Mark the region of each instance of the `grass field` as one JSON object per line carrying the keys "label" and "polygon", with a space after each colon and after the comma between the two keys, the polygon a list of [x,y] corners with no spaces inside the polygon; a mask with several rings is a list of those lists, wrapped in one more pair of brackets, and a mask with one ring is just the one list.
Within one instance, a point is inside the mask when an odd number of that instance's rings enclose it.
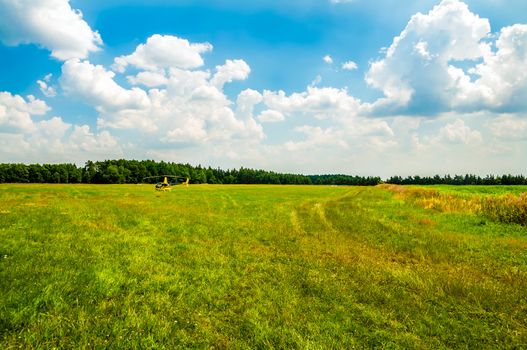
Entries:
{"label": "grass field", "polygon": [[[423,349],[462,348],[483,349],[527,347],[527,228],[521,225],[500,223],[473,211],[433,209],[408,200],[389,189],[381,187],[265,186],[226,186],[198,185],[157,194],[150,185],[0,185],[0,348],[206,348],[412,348]],[[527,191],[527,187],[442,187],[432,187],[449,196],[471,197]]]}

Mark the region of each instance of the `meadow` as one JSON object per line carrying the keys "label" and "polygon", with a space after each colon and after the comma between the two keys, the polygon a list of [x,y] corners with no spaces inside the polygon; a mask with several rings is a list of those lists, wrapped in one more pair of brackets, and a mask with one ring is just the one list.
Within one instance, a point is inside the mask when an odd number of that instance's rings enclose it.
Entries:
{"label": "meadow", "polygon": [[222,349],[287,348],[310,349],[371,348],[439,349],[444,348],[527,348],[527,227],[491,216],[493,208],[485,209],[487,198],[518,198],[527,187],[433,186],[428,188],[387,186],[365,187],[305,186],[192,185],[166,193],[155,192],[152,185],[0,185],[0,348],[75,348],[84,349],[209,348]]}

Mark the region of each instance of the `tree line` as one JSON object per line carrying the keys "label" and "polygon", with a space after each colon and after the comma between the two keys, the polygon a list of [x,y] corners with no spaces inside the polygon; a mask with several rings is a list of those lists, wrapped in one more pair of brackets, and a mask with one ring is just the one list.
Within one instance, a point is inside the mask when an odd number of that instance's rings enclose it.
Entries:
{"label": "tree line", "polygon": [[[337,174],[325,175],[308,175],[281,173],[271,171],[243,168],[228,170],[170,162],[147,160],[122,160],[88,161],[81,167],[74,164],[27,164],[14,163],[0,164],[0,183],[76,183],[99,184],[132,184],[145,182],[154,183],[160,179],[144,179],[148,177],[167,175],[173,175],[190,178],[190,183],[197,184],[203,183],[216,184],[287,184],[372,186],[383,183],[380,177],[366,177]],[[400,176],[393,176],[384,182],[390,184],[411,185],[433,185],[437,184],[460,185],[527,185],[527,179],[522,175],[505,175],[499,176],[489,175],[482,177],[475,175],[468,175],[442,176],[436,175],[432,177],[410,176],[404,178]]]}
{"label": "tree line", "polygon": [[448,175],[442,176],[436,175],[432,177],[410,176],[403,178],[399,176],[394,176],[388,179],[385,183],[403,185],[434,185],[438,184],[455,185],[527,185],[527,179],[522,175],[504,175],[500,176],[488,175],[484,177],[477,176],[477,175],[468,174],[466,175],[458,175],[452,176]]}
{"label": "tree line", "polygon": [[83,167],[79,167],[74,164],[22,164],[18,163],[0,164],[0,183],[76,183],[99,184],[131,184],[147,182],[153,183],[161,180],[144,178],[166,175],[173,175],[190,178],[190,183],[197,184],[203,183],[216,184],[285,184],[348,185],[371,186],[381,183],[380,177],[365,177],[345,175],[307,175],[282,173],[244,168],[228,170],[162,161],[158,162],[151,160],[123,160],[87,161]]}

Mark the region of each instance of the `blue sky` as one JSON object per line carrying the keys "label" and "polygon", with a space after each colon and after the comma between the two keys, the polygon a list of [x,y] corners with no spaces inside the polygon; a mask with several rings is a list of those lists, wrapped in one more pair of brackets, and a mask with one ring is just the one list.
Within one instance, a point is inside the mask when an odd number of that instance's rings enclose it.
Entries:
{"label": "blue sky", "polygon": [[521,1],[486,0],[482,1],[436,0],[404,1],[333,1],[329,0],[277,1],[137,1],[0,0],[0,12],[7,14],[0,22],[0,162],[76,162],[112,158],[157,159],[225,167],[253,167],[305,173],[347,173],[367,175],[471,173],[527,173],[527,76],[523,73],[527,64],[527,3]]}

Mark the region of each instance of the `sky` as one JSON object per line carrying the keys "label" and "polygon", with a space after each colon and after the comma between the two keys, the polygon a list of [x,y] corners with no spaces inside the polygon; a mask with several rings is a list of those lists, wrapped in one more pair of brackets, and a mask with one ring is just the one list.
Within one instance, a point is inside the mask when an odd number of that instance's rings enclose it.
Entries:
{"label": "sky", "polygon": [[376,176],[454,174],[527,174],[527,2],[520,0],[382,0],[374,1],[358,0],[222,0],[146,0],[0,0],[0,162],[84,164],[86,160],[125,159],[153,159],[224,168],[246,167],[306,174],[338,173]]}

